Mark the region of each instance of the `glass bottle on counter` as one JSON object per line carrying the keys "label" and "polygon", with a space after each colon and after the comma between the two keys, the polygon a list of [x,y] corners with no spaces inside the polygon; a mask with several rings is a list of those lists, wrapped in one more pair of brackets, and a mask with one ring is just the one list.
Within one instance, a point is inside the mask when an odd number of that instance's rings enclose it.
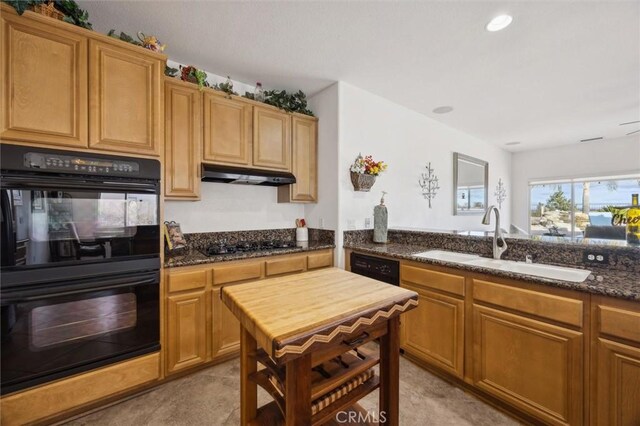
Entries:
{"label": "glass bottle on counter", "polygon": [[628,244],[636,245],[640,245],[640,206],[638,200],[638,194],[632,194],[632,204],[627,211],[626,216],[626,240]]}
{"label": "glass bottle on counter", "polygon": [[264,102],[265,98],[263,88],[261,82],[257,82],[256,85],[254,93],[254,99],[257,101]]}

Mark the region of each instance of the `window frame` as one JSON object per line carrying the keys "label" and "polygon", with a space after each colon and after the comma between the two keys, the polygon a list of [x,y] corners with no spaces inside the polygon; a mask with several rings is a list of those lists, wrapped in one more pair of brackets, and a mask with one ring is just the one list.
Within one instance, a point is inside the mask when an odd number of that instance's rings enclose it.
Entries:
{"label": "window frame", "polygon": [[640,170],[634,171],[611,173],[601,173],[590,175],[576,175],[553,178],[532,178],[528,179],[527,192],[527,233],[532,236],[531,227],[531,190],[533,185],[556,185],[569,184],[571,189],[570,193],[571,197],[570,199],[572,208],[570,214],[571,227],[569,236],[572,240],[576,239],[575,230],[575,183],[592,182],[615,180],[627,180],[636,179],[640,180]]}

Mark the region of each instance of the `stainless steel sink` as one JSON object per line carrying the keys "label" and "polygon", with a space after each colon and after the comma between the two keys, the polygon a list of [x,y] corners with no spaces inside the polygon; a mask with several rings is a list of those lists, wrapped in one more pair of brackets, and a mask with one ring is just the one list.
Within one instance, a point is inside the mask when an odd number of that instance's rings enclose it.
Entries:
{"label": "stainless steel sink", "polygon": [[583,282],[592,272],[588,270],[540,264],[534,264],[522,262],[484,258],[477,255],[437,250],[433,250],[415,254],[414,256],[443,261],[504,271],[552,279],[574,282]]}

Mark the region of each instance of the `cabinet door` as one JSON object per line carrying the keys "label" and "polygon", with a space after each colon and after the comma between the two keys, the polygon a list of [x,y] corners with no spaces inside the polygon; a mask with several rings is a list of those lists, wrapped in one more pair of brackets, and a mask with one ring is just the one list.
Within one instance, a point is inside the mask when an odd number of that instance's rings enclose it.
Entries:
{"label": "cabinet door", "polygon": [[168,296],[167,320],[168,324],[167,331],[167,374],[204,363],[206,359],[206,294],[204,290],[200,291]]}
{"label": "cabinet door", "polygon": [[278,188],[278,202],[317,202],[317,121],[314,119],[306,119],[295,116],[292,119],[292,172],[296,178],[296,183],[291,185],[282,186]]}
{"label": "cabinet door", "polygon": [[91,40],[90,45],[89,69],[90,73],[89,94],[90,146],[94,148],[136,154],[159,155],[161,144],[162,121],[161,112],[163,60],[147,55],[142,51],[138,52]]}
{"label": "cabinet door", "polygon": [[417,308],[406,313],[402,318],[402,329],[401,334],[402,346],[405,351],[458,377],[463,377],[464,353],[464,300],[442,295],[422,288],[409,285],[403,282],[400,286],[417,292],[419,302]]}
{"label": "cabinet door", "polygon": [[2,44],[0,87],[3,111],[0,115],[0,138],[36,142],[53,145],[80,147],[87,147],[87,39],[76,34],[30,21],[22,17],[14,16],[7,12],[2,14],[1,24]]}
{"label": "cabinet door", "polygon": [[252,116],[252,106],[244,102],[227,98],[220,94],[208,91],[204,95],[204,148],[203,159],[208,162],[236,166],[249,166],[251,162]]}
{"label": "cabinet door", "polygon": [[220,287],[211,290],[212,300],[213,319],[212,336],[212,355],[213,359],[232,353],[238,353],[240,349],[240,324],[236,317],[231,312],[222,301],[220,297]]}
{"label": "cabinet door", "polygon": [[583,354],[583,334],[578,332],[527,318],[480,306],[474,305],[473,309],[474,321],[473,343],[474,347],[474,368],[473,377],[475,385],[486,392],[540,419],[546,423],[556,425],[576,425],[583,424],[583,371],[584,367]]}
{"label": "cabinet door", "polygon": [[597,344],[597,394],[594,400],[597,406],[595,411],[597,416],[593,424],[619,426],[626,425],[640,425],[640,348],[627,345],[600,338]]}
{"label": "cabinet door", "polygon": [[202,96],[199,90],[184,83],[165,81],[165,198],[170,199],[187,199],[196,200],[200,198],[200,154],[202,142],[201,123]]}
{"label": "cabinet door", "polygon": [[291,116],[285,113],[279,112],[269,108],[264,108],[258,106],[254,107],[253,127],[253,165],[260,168],[274,169],[287,171],[291,171]]}

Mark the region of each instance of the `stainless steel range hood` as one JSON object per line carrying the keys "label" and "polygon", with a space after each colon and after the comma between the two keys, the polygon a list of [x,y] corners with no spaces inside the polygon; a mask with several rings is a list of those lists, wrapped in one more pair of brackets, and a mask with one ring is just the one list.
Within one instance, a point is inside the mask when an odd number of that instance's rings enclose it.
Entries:
{"label": "stainless steel range hood", "polygon": [[209,182],[216,182],[253,185],[274,186],[278,186],[296,183],[296,179],[294,175],[288,172],[280,172],[254,169],[206,164],[202,164],[202,181]]}

